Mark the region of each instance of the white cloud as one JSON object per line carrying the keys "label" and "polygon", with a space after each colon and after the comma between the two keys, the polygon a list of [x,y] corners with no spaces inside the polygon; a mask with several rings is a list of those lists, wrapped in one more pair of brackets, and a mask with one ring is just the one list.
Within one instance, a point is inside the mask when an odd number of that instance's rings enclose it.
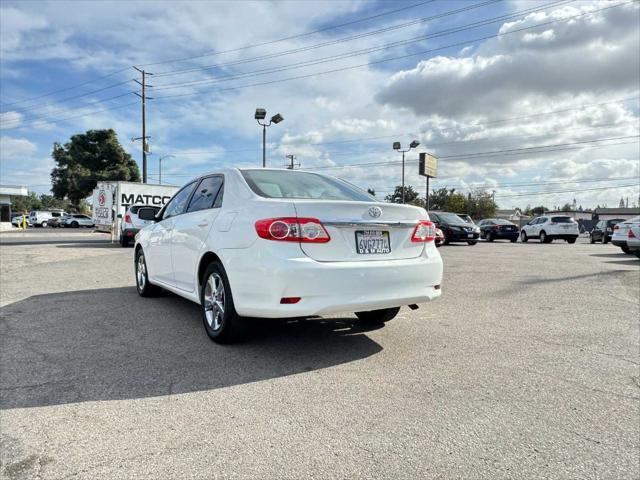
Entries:
{"label": "white cloud", "polygon": [[4,160],[23,160],[37,151],[37,145],[27,139],[10,137],[8,136],[0,136],[0,156]]}
{"label": "white cloud", "polygon": [[[377,97],[380,102],[412,110],[418,114],[451,117],[467,117],[490,116],[520,109],[528,101],[537,104],[542,96],[548,103],[581,95],[624,95],[637,91],[640,80],[640,58],[638,54],[638,7],[636,3],[616,8],[530,31],[517,33],[486,42],[473,55],[457,57],[438,56],[418,63],[414,69],[401,71],[393,75]],[[504,33],[558,18],[565,18],[594,9],[594,4],[580,8],[566,7],[546,13],[529,14],[525,19],[505,24],[500,30]]]}

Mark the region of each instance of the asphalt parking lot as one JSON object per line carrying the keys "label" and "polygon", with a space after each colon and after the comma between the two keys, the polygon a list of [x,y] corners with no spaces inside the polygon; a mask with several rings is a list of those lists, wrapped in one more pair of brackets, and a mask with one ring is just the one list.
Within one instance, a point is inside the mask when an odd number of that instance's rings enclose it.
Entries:
{"label": "asphalt parking lot", "polygon": [[610,245],[555,242],[549,245],[500,242],[440,248],[446,266],[442,298],[415,311],[407,309],[383,328],[365,331],[352,316],[287,323],[271,322],[247,343],[231,346],[215,345],[203,333],[197,305],[169,294],[155,299],[139,298],[134,288],[132,250],[109,244],[102,233],[44,230],[0,235],[1,312],[0,327],[0,406],[1,476],[8,479],[141,478],[258,478],[262,479],[341,478],[568,478],[634,479],[640,477],[640,261]]}

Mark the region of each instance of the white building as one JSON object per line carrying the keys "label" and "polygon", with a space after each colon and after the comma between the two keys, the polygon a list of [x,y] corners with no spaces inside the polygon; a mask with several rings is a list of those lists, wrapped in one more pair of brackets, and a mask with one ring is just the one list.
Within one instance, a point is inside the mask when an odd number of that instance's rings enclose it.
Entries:
{"label": "white building", "polygon": [[27,196],[28,192],[27,187],[21,186],[0,185],[0,229],[3,230],[12,228],[11,221],[11,205],[10,196]]}

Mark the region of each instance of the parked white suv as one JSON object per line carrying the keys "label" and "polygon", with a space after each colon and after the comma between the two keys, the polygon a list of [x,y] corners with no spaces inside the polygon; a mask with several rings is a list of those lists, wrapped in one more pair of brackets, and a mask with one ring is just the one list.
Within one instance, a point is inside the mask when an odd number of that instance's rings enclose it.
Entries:
{"label": "parked white suv", "polygon": [[566,216],[556,216],[550,215],[536,218],[522,227],[520,237],[522,242],[526,242],[531,238],[538,238],[541,243],[550,243],[555,239],[561,239],[566,241],[571,244],[575,243],[579,235],[578,223],[572,217]]}
{"label": "parked white suv", "polygon": [[623,222],[618,223],[614,227],[611,243],[616,246],[620,247],[625,253],[629,254],[631,252],[627,244],[628,240],[628,233],[631,227],[640,224],[640,216],[637,216]]}
{"label": "parked white suv", "polygon": [[362,321],[380,323],[393,319],[404,304],[416,309],[418,304],[440,297],[442,276],[442,261],[434,242],[435,228],[424,209],[405,205],[381,203],[363,191],[337,178],[298,170],[252,169],[228,169],[196,178],[178,191],[156,216],[154,210],[142,208],[137,212],[141,219],[155,221],[137,233],[135,249],[135,276],[140,296],[151,296],[161,287],[200,304],[205,331],[213,341],[226,342],[238,339],[246,328],[245,317],[288,318],[355,312]]}
{"label": "parked white suv", "polygon": [[31,211],[29,215],[29,220],[32,225],[38,227],[47,227],[47,223],[49,219],[54,218],[62,218],[66,213],[62,210],[49,210],[45,211],[41,210],[37,210],[35,211]]}
{"label": "parked white suv", "polygon": [[139,209],[143,207],[153,209],[157,215],[161,208],[157,206],[137,205],[133,205],[128,208],[122,220],[120,230],[120,242],[122,247],[127,247],[129,243],[133,239],[140,229],[152,222],[151,220],[146,220],[140,219],[138,215]]}

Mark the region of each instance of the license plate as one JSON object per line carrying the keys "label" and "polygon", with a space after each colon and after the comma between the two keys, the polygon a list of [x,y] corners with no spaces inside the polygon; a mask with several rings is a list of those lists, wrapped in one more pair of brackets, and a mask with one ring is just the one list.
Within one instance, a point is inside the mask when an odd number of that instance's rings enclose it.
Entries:
{"label": "license plate", "polygon": [[390,247],[389,232],[387,231],[373,230],[364,230],[355,232],[357,254],[387,254],[391,251]]}
{"label": "license plate", "polygon": [[467,235],[468,238],[472,238],[475,236],[471,233],[470,233],[468,234]]}

